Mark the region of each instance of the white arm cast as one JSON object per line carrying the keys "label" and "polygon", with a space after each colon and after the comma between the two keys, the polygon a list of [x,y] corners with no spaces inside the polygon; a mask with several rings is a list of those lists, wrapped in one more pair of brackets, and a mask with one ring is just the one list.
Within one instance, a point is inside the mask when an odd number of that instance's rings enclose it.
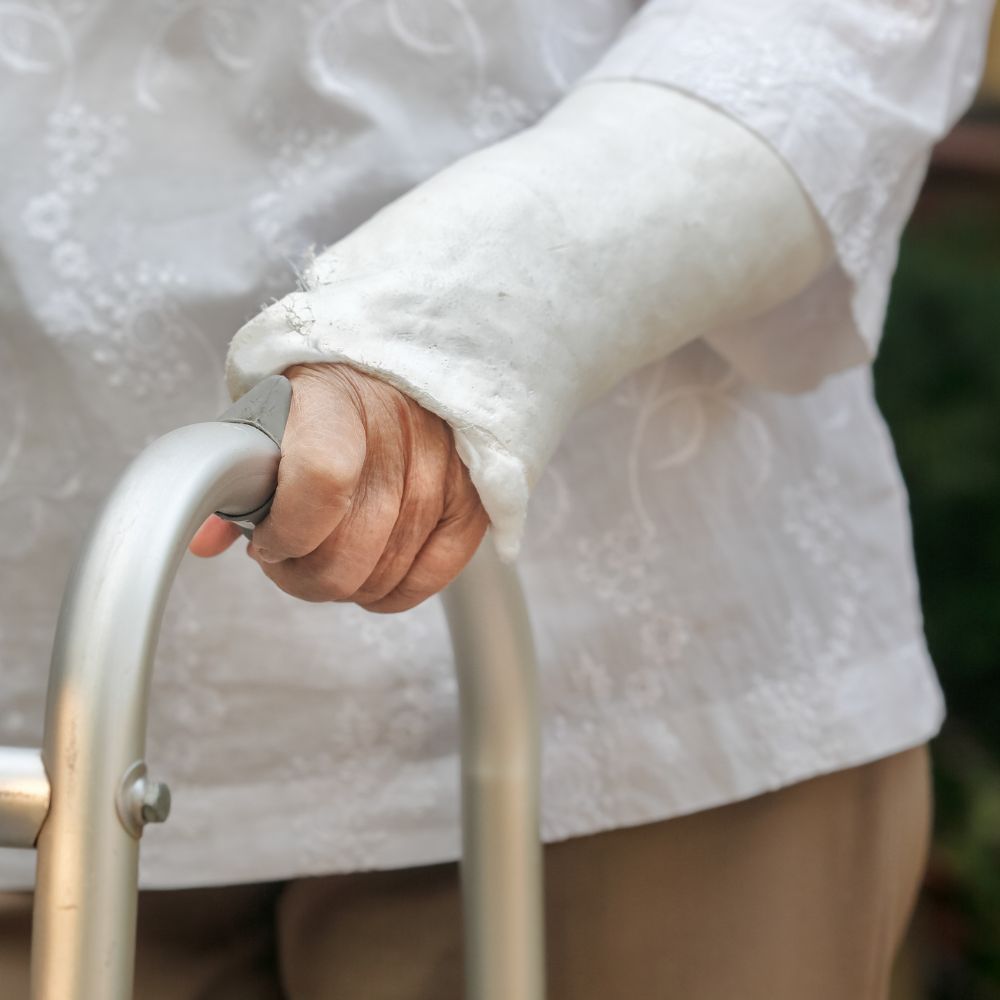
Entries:
{"label": "white arm cast", "polygon": [[667,88],[632,82],[601,82],[580,86],[532,129],[457,162],[390,205],[317,258],[304,276],[303,287],[263,311],[236,334],[229,356],[229,390],[237,396],[262,377],[301,362],[342,361],[386,379],[447,420],[493,523],[498,547],[506,557],[517,551],[529,494],[575,411],[634,370],[718,326],[763,312],[801,291],[829,263],[829,237],[795,178],[768,145],[720,112]]}

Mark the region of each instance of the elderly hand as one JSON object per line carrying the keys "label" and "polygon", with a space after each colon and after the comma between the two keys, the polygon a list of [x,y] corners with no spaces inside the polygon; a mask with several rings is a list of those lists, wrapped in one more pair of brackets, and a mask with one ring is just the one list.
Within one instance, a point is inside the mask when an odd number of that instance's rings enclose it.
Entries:
{"label": "elderly hand", "polygon": [[[372,611],[393,612],[409,609],[444,588],[473,556],[489,522],[456,448],[448,424],[387,383],[341,364],[299,365],[285,372],[294,387],[291,408],[283,440],[276,493],[269,516],[256,528],[247,551],[274,583],[288,593],[308,601],[352,601]],[[223,552],[240,535],[236,526],[213,516],[202,526],[189,547],[196,556],[211,557]]]}

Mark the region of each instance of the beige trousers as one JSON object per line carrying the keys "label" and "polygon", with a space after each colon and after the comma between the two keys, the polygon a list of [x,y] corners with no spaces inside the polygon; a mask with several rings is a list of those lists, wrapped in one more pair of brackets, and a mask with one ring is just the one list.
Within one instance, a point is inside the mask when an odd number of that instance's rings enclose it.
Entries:
{"label": "beige trousers", "polygon": [[[550,1000],[886,1000],[893,959],[904,934],[922,873],[928,842],[930,799],[926,749],[920,748],[771,793],[680,819],[567,841],[546,848]],[[286,884],[149,893],[141,895],[136,1000],[459,1000],[461,993],[460,905],[454,864],[404,870],[300,880]],[[0,998],[26,999],[30,899],[26,895],[0,895]]]}

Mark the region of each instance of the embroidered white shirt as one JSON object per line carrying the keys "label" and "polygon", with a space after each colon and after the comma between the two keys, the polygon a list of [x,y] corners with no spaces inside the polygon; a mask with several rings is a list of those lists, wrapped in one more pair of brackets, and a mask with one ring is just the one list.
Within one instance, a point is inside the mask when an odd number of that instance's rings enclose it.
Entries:
{"label": "embroidered white shirt", "polygon": [[[289,291],[310,247],[333,243],[390,200],[460,157],[532,122],[581,77],[641,79],[682,90],[723,110],[772,145],[799,179],[832,234],[838,262],[795,300],[738,329],[716,332],[632,376],[578,414],[533,493],[521,560],[544,670],[544,834],[552,839],[679,815],[877,757],[928,739],[940,723],[942,704],[922,638],[904,492],[863,362],[877,341],[899,233],[914,199],[931,145],[970,99],[979,73],[990,5],[982,1],[652,0],[637,14],[622,0],[442,0],[428,4],[217,1],[213,3],[53,2],[4,4],[0,16],[0,313],[0,743],[39,742],[47,658],[62,584],[87,522],[126,460],[154,436],[223,408],[222,365],[228,338],[268,300]],[[401,617],[370,616],[353,607],[302,605],[275,591],[239,552],[183,567],[172,598],[154,680],[149,761],[174,787],[174,816],[143,839],[143,881],[148,885],[207,884],[429,862],[458,854],[455,694],[441,612],[433,601]],[[0,851],[0,884],[26,884],[31,856]]]}

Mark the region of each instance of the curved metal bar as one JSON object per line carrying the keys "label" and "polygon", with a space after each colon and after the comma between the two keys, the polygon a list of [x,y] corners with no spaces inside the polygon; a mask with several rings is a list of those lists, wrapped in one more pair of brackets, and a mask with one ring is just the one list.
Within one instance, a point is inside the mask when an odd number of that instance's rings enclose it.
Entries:
{"label": "curved metal bar", "polygon": [[[265,511],[275,485],[281,431],[287,411],[288,385],[262,385],[256,403],[249,398],[219,421],[182,428],[156,441],[134,461],[108,499],[83,548],[64,596],[53,654],[42,756],[51,784],[51,805],[39,835],[32,955],[32,1000],[130,1000],[132,994],[139,841],[143,822],[164,819],[170,802],[166,787],[147,780],[144,760],[148,691],[154,651],[168,591],[185,548],[202,519],[217,510],[242,520]],[[541,853],[538,831],[538,711],[530,627],[515,570],[500,563],[488,541],[444,596],[460,689],[467,995],[475,1000],[540,1000],[544,995]]]}
{"label": "curved metal bar", "polygon": [[459,578],[443,594],[455,657],[460,699],[463,838],[462,875],[464,903],[466,995],[471,1000],[542,1000],[545,992],[542,856],[539,828],[539,716],[536,667],[529,618],[515,569],[500,562],[488,538]]}
{"label": "curved metal bar", "polygon": [[121,783],[144,754],[149,680],[158,632],[170,584],[189,540],[203,519],[217,509],[252,510],[266,502],[274,487],[280,448],[267,436],[249,425],[215,422],[181,428],[152,443],[130,466],[105,504],[83,548],[64,597],[53,652],[42,754],[51,783],[51,807],[38,839],[38,861],[32,945],[32,1000],[131,1000],[135,933],[138,838],[126,828],[115,802],[132,795]]}
{"label": "curved metal bar", "polygon": [[50,794],[49,782],[38,749],[2,747],[0,751],[0,847],[30,848],[34,845],[49,808]]}

